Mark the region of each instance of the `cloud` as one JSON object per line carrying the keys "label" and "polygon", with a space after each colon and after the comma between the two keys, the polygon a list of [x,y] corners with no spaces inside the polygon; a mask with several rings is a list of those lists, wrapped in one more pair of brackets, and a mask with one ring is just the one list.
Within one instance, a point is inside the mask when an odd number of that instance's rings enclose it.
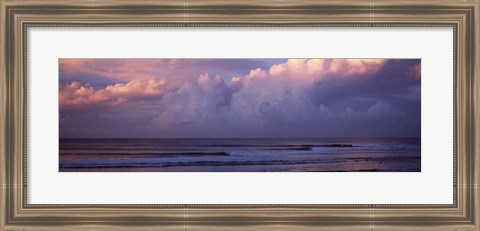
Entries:
{"label": "cloud", "polygon": [[219,75],[213,78],[206,74],[200,75],[196,81],[188,81],[180,88],[165,95],[162,102],[165,110],[152,120],[152,124],[158,127],[181,126],[198,126],[207,124],[210,128],[217,125],[226,129],[225,133],[239,131],[250,130],[247,128],[256,128],[253,130],[282,130],[296,128],[302,128],[302,132],[307,132],[306,136],[324,136],[336,130],[333,124],[350,124],[349,126],[356,127],[356,123],[373,122],[392,123],[392,120],[402,116],[402,112],[389,104],[380,100],[373,100],[369,108],[363,111],[359,111],[349,108],[344,112],[336,113],[323,104],[316,105],[311,97],[313,82],[321,85],[322,81],[333,81],[337,78],[356,78],[351,81],[374,74],[385,64],[386,60],[304,60],[294,59],[281,64],[274,65],[267,70],[257,68],[250,71],[247,75],[234,77],[226,84]]}
{"label": "cloud", "polygon": [[352,77],[363,76],[377,72],[386,62],[388,60],[382,59],[289,59],[287,62],[273,65],[267,70],[259,68],[250,71],[248,75],[243,78],[243,84],[247,86],[251,79],[256,78],[278,78],[277,81],[283,81],[287,84],[293,84],[296,86],[306,84],[310,84],[315,81],[320,80],[329,76],[342,77]]}
{"label": "cloud", "polygon": [[127,83],[120,83],[109,85],[102,89],[96,89],[92,86],[88,84],[83,85],[75,81],[64,85],[60,90],[59,97],[60,107],[75,106],[87,105],[100,103],[104,104],[117,105],[124,103],[130,100],[147,99],[153,97],[159,97],[164,94],[163,87],[166,82],[162,79],[140,79],[138,80],[133,80]]}
{"label": "cloud", "polygon": [[207,74],[201,74],[196,81],[186,81],[178,90],[172,91],[164,95],[162,102],[162,104],[165,109],[160,115],[152,120],[152,125],[167,126],[183,124],[196,123],[201,124],[208,121],[215,121],[220,114],[221,109],[220,108],[226,104],[225,94],[228,87],[220,76],[211,77]]}
{"label": "cloud", "polygon": [[[123,104],[131,115],[128,120],[110,116],[109,118],[125,125],[124,130],[130,129],[130,135],[156,137],[321,137],[348,136],[419,136],[420,95],[419,79],[415,77],[420,64],[414,60],[391,62],[385,59],[292,59],[279,63],[274,63],[265,67],[244,70],[243,75],[219,75],[212,71],[188,75],[182,72],[179,76],[164,77],[166,72],[151,72],[149,79],[144,76],[121,83],[115,83],[97,89],[91,85],[73,81],[63,86],[60,91],[60,108],[79,107],[90,105],[107,105],[113,109]],[[169,68],[181,70],[189,68],[190,62],[170,62]],[[128,63],[128,69],[133,71],[146,66],[140,62]],[[125,66],[112,72],[126,71]],[[110,68],[103,70],[95,74],[108,75],[102,72]],[[227,74],[242,72],[240,71],[228,71]],[[208,65],[213,65],[213,60],[208,60]],[[73,119],[82,115],[70,115]],[[227,62],[222,59],[222,65]]]}
{"label": "cloud", "polygon": [[309,92],[316,90],[311,87],[318,82],[320,86],[324,82],[332,79],[348,77],[355,75],[355,77],[362,77],[367,76],[376,72],[386,63],[386,60],[362,60],[340,59],[331,60],[327,59],[292,59],[284,63],[274,65],[267,70],[257,69],[252,70],[249,74],[242,78],[238,77],[231,80],[231,85],[241,82],[244,86],[233,95],[230,110],[234,112],[232,116],[237,117],[242,114],[244,118],[237,118],[248,120],[252,117],[257,117],[257,120],[264,116],[266,121],[280,119],[284,123],[289,121],[296,122],[303,120],[313,119],[312,115],[325,113],[328,109],[322,104],[316,105],[310,97]]}
{"label": "cloud", "polygon": [[268,70],[271,75],[287,75],[318,76],[328,74],[334,74],[338,76],[344,76],[363,75],[376,72],[386,63],[386,59],[290,59],[285,63],[274,65]]}

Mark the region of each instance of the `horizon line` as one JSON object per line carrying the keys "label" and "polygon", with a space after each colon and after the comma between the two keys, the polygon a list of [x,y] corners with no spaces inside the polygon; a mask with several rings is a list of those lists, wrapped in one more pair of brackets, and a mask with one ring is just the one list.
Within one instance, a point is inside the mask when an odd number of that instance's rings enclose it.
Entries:
{"label": "horizon line", "polygon": [[420,138],[422,137],[408,136],[400,136],[396,137],[392,136],[388,136],[390,137],[171,137],[167,138],[161,137],[91,137],[87,138],[77,137],[59,137],[59,139],[324,139],[345,138],[355,139],[364,138],[362,139],[369,138]]}

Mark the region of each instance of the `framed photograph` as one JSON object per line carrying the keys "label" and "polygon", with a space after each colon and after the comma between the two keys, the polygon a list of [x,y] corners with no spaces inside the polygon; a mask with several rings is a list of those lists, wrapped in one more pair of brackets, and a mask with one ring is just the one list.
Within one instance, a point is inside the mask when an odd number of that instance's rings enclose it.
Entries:
{"label": "framed photograph", "polygon": [[373,171],[402,172],[421,172],[421,59],[181,59],[84,59],[67,58],[59,60],[59,172],[246,172],[305,172],[309,171],[350,172]]}
{"label": "framed photograph", "polygon": [[0,156],[0,230],[58,229],[73,230],[446,230],[480,230],[479,149],[479,84],[480,58],[479,1],[334,1],[148,1],[23,1],[1,0],[0,69],[1,73]]}

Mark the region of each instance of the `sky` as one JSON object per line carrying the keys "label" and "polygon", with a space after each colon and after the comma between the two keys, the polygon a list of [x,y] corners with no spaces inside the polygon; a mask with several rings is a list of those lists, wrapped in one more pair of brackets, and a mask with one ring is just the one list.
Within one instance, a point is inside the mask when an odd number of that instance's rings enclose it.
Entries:
{"label": "sky", "polygon": [[343,137],[421,137],[421,59],[415,59],[59,59],[59,130],[61,138],[320,138]]}

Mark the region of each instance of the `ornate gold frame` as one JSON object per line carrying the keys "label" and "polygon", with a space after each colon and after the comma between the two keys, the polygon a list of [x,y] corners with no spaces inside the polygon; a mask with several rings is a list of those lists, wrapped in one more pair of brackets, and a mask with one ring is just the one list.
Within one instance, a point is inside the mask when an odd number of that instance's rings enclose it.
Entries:
{"label": "ornate gold frame", "polygon": [[[0,64],[0,184],[0,230],[35,230],[42,229],[81,230],[90,229],[107,230],[118,229],[141,230],[224,230],[271,230],[275,229],[326,230],[480,230],[480,170],[479,72],[480,68],[480,0],[421,0],[417,1],[401,0],[359,0],[355,1],[301,0],[294,1],[250,0],[215,1],[207,0],[190,1],[186,0],[151,1],[147,0],[105,0],[83,1],[39,0],[0,0],[1,11]],[[454,28],[454,64],[455,88],[454,129],[455,133],[454,204],[448,205],[31,205],[26,202],[27,183],[26,172],[26,118],[27,114],[26,89],[26,77],[27,28],[35,26],[86,26],[90,27],[129,26],[199,27],[270,26],[394,27],[419,26],[446,26]]]}

